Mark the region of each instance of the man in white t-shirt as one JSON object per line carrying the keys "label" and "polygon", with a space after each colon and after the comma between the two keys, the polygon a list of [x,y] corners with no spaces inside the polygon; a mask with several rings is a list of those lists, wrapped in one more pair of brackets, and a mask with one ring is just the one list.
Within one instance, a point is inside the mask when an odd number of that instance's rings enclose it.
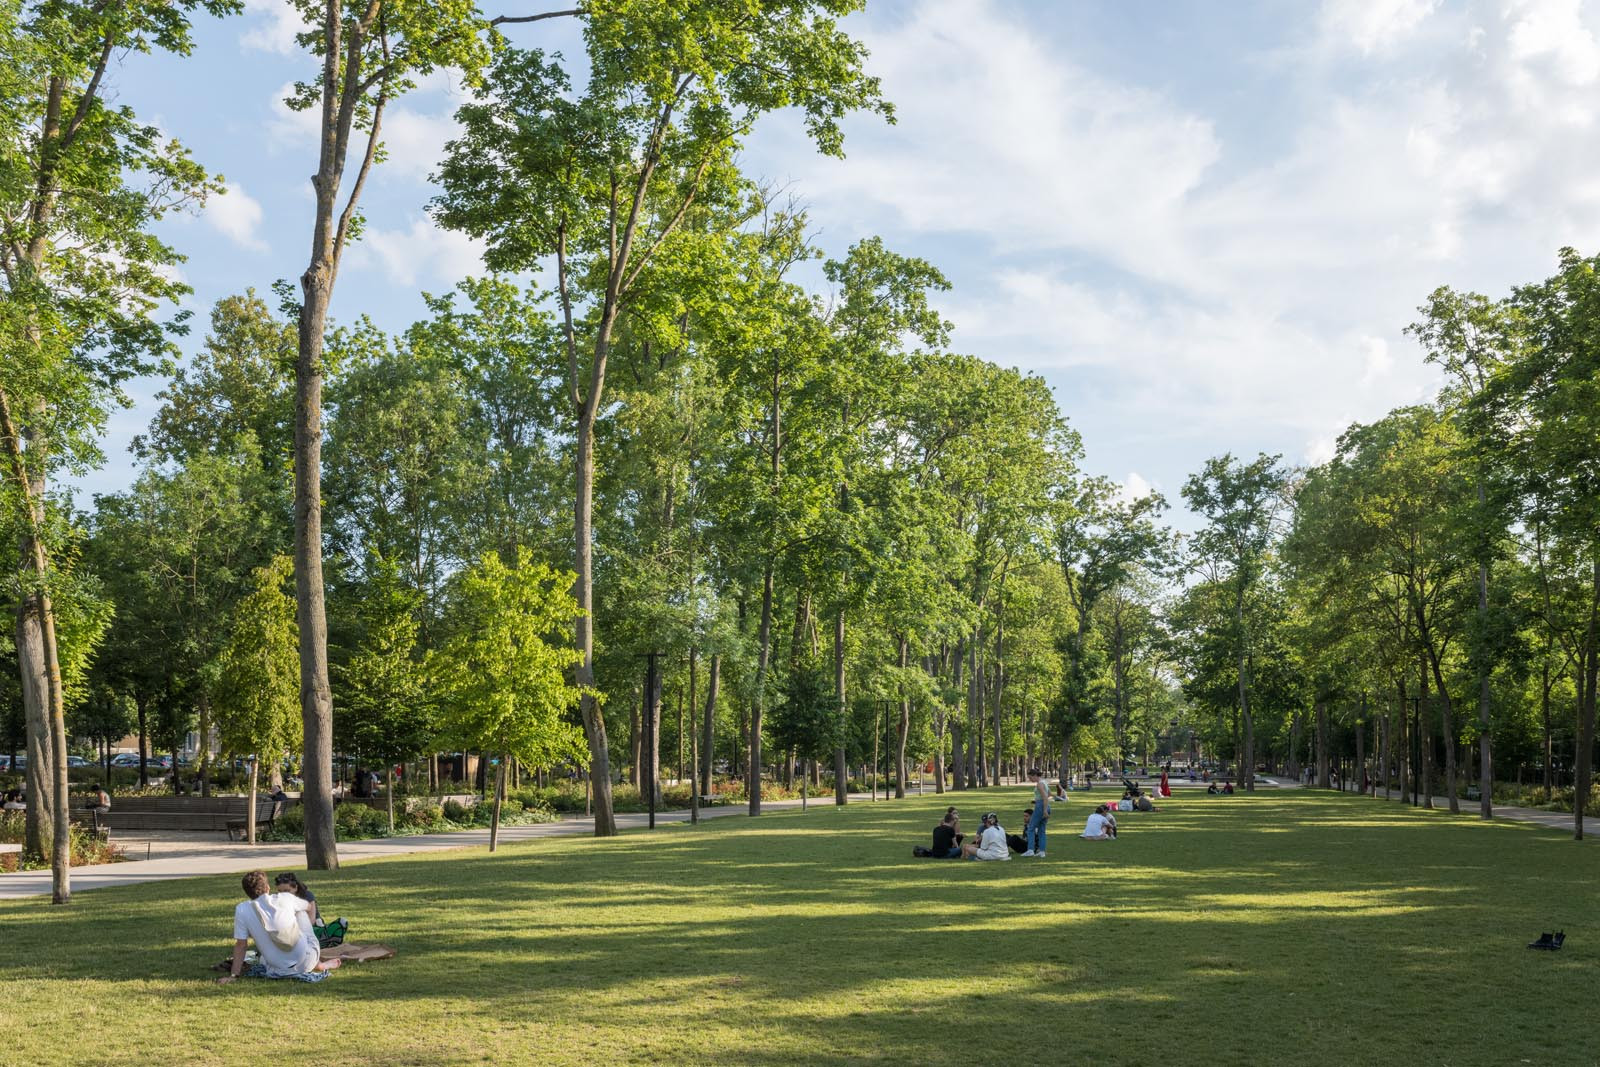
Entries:
{"label": "man in white t-shirt", "polygon": [[963,845],[963,854],[965,858],[977,860],[1009,860],[1010,856],[1004,833],[998,822],[998,814],[991,812],[982,816],[982,828],[976,843],[970,842]]}
{"label": "man in white t-shirt", "polygon": [[1109,840],[1114,839],[1114,823],[1110,819],[1105,805],[1101,805],[1088,816],[1082,838],[1092,840]]}
{"label": "man in white t-shirt", "polygon": [[[216,979],[221,985],[240,977],[248,942],[253,940],[268,977],[280,978],[334,969],[340,965],[340,959],[321,961],[318,943],[312,934],[309,918],[310,902],[291,893],[268,893],[269,885],[265,871],[253,871],[243,877],[242,886],[247,899],[236,906],[234,918],[234,948],[229,974]],[[291,914],[302,935],[293,947],[285,948],[276,941],[269,926],[276,927],[283,913]]]}

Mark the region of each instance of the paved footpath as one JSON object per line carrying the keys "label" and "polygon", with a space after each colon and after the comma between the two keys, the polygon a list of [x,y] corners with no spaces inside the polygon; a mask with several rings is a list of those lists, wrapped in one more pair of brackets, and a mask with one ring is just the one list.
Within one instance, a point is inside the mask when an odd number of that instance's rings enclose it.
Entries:
{"label": "paved footpath", "polygon": [[[72,868],[72,889],[75,893],[102,888],[262,869],[303,869],[305,854],[302,842],[269,842],[253,846],[243,843],[220,843],[193,833],[149,838],[119,838],[113,842],[134,857],[142,851],[164,853],[156,858]],[[487,848],[489,830],[480,829],[354,841],[338,842],[340,862],[462,848]],[[499,843],[508,844],[555,836],[593,835],[593,817],[567,816],[553,823],[500,827]],[[44,870],[0,874],[0,900],[47,896],[51,891],[51,871]],[[701,819],[745,815],[747,810],[743,804],[702,808]],[[617,814],[617,825],[622,830],[642,829],[648,826],[648,814]],[[686,809],[656,813],[657,823],[687,822],[691,815]],[[763,811],[801,808],[800,800],[763,801]],[[833,806],[831,797],[811,799],[811,806]],[[870,803],[868,794],[851,794],[851,802]]]}

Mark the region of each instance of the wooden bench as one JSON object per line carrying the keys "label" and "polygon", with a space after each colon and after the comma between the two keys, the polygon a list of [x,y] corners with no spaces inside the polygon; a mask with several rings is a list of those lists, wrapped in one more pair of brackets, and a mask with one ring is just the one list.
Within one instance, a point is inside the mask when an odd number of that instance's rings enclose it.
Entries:
{"label": "wooden bench", "polygon": [[230,823],[243,819],[247,813],[248,798],[240,796],[207,797],[189,796],[118,797],[107,819],[112,830],[123,831],[228,831]]}
{"label": "wooden bench", "polygon": [[108,838],[110,828],[106,815],[93,808],[73,808],[68,810],[70,824],[86,829],[95,836],[103,839]]}
{"label": "wooden bench", "polygon": [[[256,809],[256,822],[258,831],[264,828],[270,828],[286,808],[286,804],[268,799],[258,799]],[[245,840],[248,835],[248,823],[247,816],[229,820],[227,830],[230,840]]]}

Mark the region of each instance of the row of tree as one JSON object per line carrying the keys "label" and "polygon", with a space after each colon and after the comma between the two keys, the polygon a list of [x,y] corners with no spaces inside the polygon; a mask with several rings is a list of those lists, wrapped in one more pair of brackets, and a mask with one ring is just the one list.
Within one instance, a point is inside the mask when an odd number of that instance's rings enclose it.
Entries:
{"label": "row of tree", "polygon": [[[1150,555],[1158,500],[1119,505],[1110,485],[1078,474],[1079,446],[1041,380],[948,351],[948,327],[929,302],[947,283],[933,266],[865,239],[815,272],[804,212],[740,173],[735,154],[754,121],[777,109],[798,112],[820,151],[839,155],[847,113],[893,114],[839,20],[858,0],[645,3],[591,0],[575,10],[486,19],[468,4],[399,0],[301,2],[302,43],[321,68],[291,98],[320,128],[309,264],[297,287],[278,285],[276,310],[250,292],[218,303],[203,349],[176,366],[184,316],[157,318],[185,290],[172,268],[181,255],[152,234],[166,213],[200,204],[221,182],[103,89],[114,62],[132,51],[189,52],[191,16],[235,14],[232,3],[6,1],[4,204],[4,517],[19,546],[14,653],[30,773],[29,849],[53,855],[56,901],[67,900],[67,715],[104,749],[126,724],[170,747],[191,726],[239,756],[301,746],[308,866],[335,866],[332,802],[334,745],[389,759],[466,746],[544,764],[575,755],[563,700],[575,701],[600,835],[612,833],[612,740],[620,728],[660,740],[660,687],[640,693],[641,656],[665,656],[669,686],[686,694],[708,780],[721,745],[759,813],[764,767],[831,764],[840,800],[875,712],[892,717],[898,789],[909,760],[949,753],[957,788],[999,779],[1005,763],[1071,744],[1093,721],[1104,658],[1092,619]],[[422,75],[452,68],[474,92],[437,176],[436,219],[483,240],[491,270],[541,276],[533,290],[490,276],[429,300],[429,317],[394,335],[359,317],[336,327],[327,314],[343,251],[360,230],[362,189],[381,152],[384,111]],[[133,488],[77,511],[58,479],[98,463],[97,439],[130,374],[170,373],[155,421],[135,446],[145,465]],[[582,21],[581,78],[561,56],[513,44],[499,28],[553,18]],[[570,679],[529,691],[532,676],[548,679],[567,638],[575,652]],[[284,617],[286,566],[294,575],[294,625]],[[294,679],[299,723],[284,696]]]}

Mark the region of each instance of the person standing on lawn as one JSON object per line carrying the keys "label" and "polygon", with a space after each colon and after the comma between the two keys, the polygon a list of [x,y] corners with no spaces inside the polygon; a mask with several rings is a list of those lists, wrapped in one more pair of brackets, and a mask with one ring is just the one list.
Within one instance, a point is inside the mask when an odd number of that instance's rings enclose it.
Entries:
{"label": "person standing on lawn", "polygon": [[1046,824],[1050,813],[1051,793],[1051,784],[1038,768],[1033,768],[1027,774],[1033,785],[1035,795],[1031,814],[1027,823],[1024,836],[1027,848],[1020,854],[1025,857],[1044,858],[1046,849]]}

